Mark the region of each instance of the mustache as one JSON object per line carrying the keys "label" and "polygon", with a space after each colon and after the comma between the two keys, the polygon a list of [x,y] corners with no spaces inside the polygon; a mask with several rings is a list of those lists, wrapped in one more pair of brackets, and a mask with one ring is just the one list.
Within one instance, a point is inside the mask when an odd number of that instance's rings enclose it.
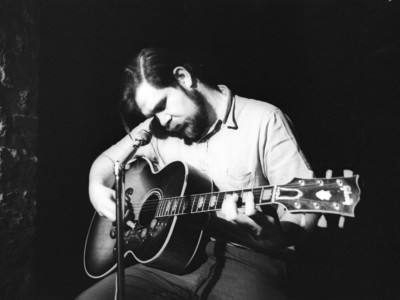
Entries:
{"label": "mustache", "polygon": [[150,126],[149,128],[153,136],[159,139],[165,139],[169,137],[175,137],[179,138],[183,140],[185,144],[190,145],[194,142],[195,138],[193,137],[193,133],[190,132],[187,125],[183,125],[178,131],[168,131],[165,127],[161,125],[157,117],[153,117],[152,121],[150,122]]}
{"label": "mustache", "polygon": [[166,127],[162,126],[158,118],[157,117],[153,117],[152,121],[150,123],[150,130],[156,138],[163,139],[168,138],[166,137],[171,136],[180,137],[180,136],[179,132],[175,132],[171,131],[168,130],[170,126],[170,122],[168,123]]}

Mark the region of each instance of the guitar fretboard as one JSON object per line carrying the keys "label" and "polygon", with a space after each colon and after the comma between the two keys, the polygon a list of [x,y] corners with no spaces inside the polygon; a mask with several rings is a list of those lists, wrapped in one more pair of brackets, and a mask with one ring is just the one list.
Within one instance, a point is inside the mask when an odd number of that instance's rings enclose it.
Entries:
{"label": "guitar fretboard", "polygon": [[265,204],[271,202],[273,193],[274,187],[270,186],[260,187],[261,188],[248,189],[225,192],[216,192],[179,197],[165,198],[160,200],[156,211],[156,217],[162,217],[198,213],[209,212],[221,210],[222,204],[225,198],[235,193],[237,193],[241,199],[240,203],[244,204],[249,197],[254,197],[255,204]]}

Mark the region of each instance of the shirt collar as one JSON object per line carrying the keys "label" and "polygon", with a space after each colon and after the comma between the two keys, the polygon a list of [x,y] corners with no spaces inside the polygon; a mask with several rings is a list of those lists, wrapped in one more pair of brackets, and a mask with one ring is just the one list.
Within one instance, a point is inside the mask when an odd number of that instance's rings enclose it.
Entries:
{"label": "shirt collar", "polygon": [[221,92],[225,94],[228,98],[228,102],[227,111],[225,118],[222,122],[225,124],[228,129],[238,129],[238,126],[236,120],[235,113],[236,103],[236,99],[234,95],[233,97],[231,90],[227,87],[223,85],[219,85]]}
{"label": "shirt collar", "polygon": [[212,136],[219,131],[223,123],[228,129],[238,129],[238,127],[235,116],[235,111],[236,101],[234,96],[233,96],[231,91],[227,86],[223,85],[218,85],[218,86],[221,91],[228,99],[228,104],[226,110],[226,114],[224,118],[224,120],[218,119],[209,129],[206,134],[197,141],[198,143],[203,142],[207,140]]}

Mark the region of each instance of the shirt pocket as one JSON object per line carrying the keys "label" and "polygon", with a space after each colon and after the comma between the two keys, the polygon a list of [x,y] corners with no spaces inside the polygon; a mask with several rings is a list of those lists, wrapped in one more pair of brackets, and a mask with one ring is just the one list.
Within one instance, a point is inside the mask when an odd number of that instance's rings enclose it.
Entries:
{"label": "shirt pocket", "polygon": [[253,188],[252,184],[253,172],[251,171],[233,167],[229,167],[226,172],[226,181],[230,188],[234,189],[238,189]]}

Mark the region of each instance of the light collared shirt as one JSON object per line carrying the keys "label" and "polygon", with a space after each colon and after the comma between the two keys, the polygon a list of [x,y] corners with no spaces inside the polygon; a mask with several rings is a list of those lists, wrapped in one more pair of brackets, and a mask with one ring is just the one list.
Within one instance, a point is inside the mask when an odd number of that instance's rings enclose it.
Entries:
{"label": "light collared shirt", "polygon": [[286,184],[295,177],[308,178],[313,175],[307,162],[299,148],[286,117],[277,107],[267,103],[232,95],[230,90],[225,86],[219,86],[221,91],[228,99],[227,115],[224,120],[219,120],[211,127],[209,131],[199,142],[188,145],[181,139],[177,137],[169,137],[165,139],[153,138],[148,146],[143,147],[141,154],[156,162],[161,167],[177,160],[183,161],[197,169],[208,174],[220,191],[251,188],[266,185]]}
{"label": "light collared shirt", "polygon": [[[230,191],[255,188],[260,186],[288,184],[294,177],[303,178],[311,178],[313,174],[295,139],[286,116],[276,107],[265,102],[245,98],[235,95],[225,86],[219,86],[220,90],[227,99],[226,115],[223,120],[217,120],[203,137],[198,142],[187,145],[182,138],[174,137],[158,138],[154,136],[149,144],[140,148],[136,155],[146,157],[161,168],[174,161],[182,161],[198,170],[208,174],[220,191]],[[214,228],[220,232],[214,232],[216,237],[226,239],[233,244],[241,246],[247,244],[241,242],[247,240],[249,235],[236,225],[219,218],[215,218]],[[103,153],[114,161],[131,146],[131,140],[127,137],[122,140]],[[150,118],[132,130],[132,137],[140,130],[149,128],[151,120]],[[279,206],[276,213],[281,220],[287,212],[283,206]]]}

